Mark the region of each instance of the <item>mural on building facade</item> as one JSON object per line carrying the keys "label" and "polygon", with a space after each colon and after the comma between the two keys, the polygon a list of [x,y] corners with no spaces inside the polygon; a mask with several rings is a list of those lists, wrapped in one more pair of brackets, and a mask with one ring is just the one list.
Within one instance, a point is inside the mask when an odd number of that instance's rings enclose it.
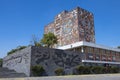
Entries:
{"label": "mural on building facade", "polygon": [[39,64],[42,62],[43,62],[50,59],[50,53],[47,52],[49,51],[46,51],[42,50],[42,51],[37,49],[34,51],[35,55],[34,53],[35,61],[38,65]]}
{"label": "mural on building facade", "polygon": [[45,27],[44,32],[45,30],[45,34],[47,34],[49,32],[54,33],[55,31],[54,23],[52,22],[46,26]]}
{"label": "mural on building facade", "polygon": [[62,33],[65,34],[69,34],[72,30],[73,25],[72,20],[69,19],[69,20],[63,23],[62,28]]}
{"label": "mural on building facade", "polygon": [[94,35],[95,37],[94,27],[94,23],[93,14],[85,10],[80,8],[77,8],[73,10],[68,12],[69,11],[64,11],[59,14],[55,17],[55,19],[53,23],[51,23],[45,27],[45,33],[52,32],[56,35],[58,39],[58,43],[56,47],[62,46],[74,43],[80,41],[94,42],[93,43],[95,42],[95,38]]}
{"label": "mural on building facade", "polygon": [[91,42],[95,43],[95,39],[94,35],[95,37],[94,27],[94,23],[93,14],[83,9],[80,9],[79,16],[78,15],[79,19],[78,18],[79,22],[78,20],[79,30],[80,40],[84,41]]}
{"label": "mural on building facade", "polygon": [[25,53],[17,55],[18,56],[14,55],[10,56],[12,57],[8,57],[10,58],[5,60],[4,58],[4,66],[5,66],[8,67],[6,66],[12,67],[16,66],[18,64],[22,64],[20,63],[24,62],[24,64],[28,64],[29,62],[29,52],[25,52]]}
{"label": "mural on building facade", "polygon": [[68,52],[62,51],[58,51],[56,50],[54,55],[52,57],[56,65],[61,67],[68,68],[74,67],[80,64],[81,60],[81,56],[78,54],[68,54]]}
{"label": "mural on building facade", "polygon": [[[41,49],[43,48],[39,49],[34,49],[34,54],[32,54],[32,59],[34,59],[32,63],[39,64],[46,64],[44,65],[48,66],[52,64],[49,64],[49,62],[53,64],[55,66],[66,68],[69,68],[74,67],[80,64],[81,60],[81,54],[73,52],[66,51],[60,50],[51,50],[47,49],[47,51],[45,48]],[[53,62],[50,62],[51,61]]]}
{"label": "mural on building facade", "polygon": [[27,48],[21,50],[9,55],[10,56],[6,56],[3,60],[3,67],[5,67],[11,70],[14,70],[19,73],[24,73],[28,76],[30,76],[30,68],[31,54],[31,47],[27,47]]}

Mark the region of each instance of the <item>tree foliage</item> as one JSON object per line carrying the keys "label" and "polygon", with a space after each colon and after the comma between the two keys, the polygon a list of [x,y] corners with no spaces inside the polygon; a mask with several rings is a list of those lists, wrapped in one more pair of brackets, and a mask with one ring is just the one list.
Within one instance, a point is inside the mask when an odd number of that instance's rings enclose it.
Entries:
{"label": "tree foliage", "polygon": [[57,38],[54,34],[49,32],[48,34],[44,34],[43,39],[42,37],[41,42],[44,46],[52,48],[54,44],[57,44]]}

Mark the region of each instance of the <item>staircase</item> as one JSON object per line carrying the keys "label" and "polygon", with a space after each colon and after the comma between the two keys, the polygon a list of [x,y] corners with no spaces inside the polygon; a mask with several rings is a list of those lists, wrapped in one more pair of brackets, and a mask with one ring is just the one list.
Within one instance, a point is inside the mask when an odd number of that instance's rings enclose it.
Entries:
{"label": "staircase", "polygon": [[17,73],[17,72],[13,70],[9,70],[8,68],[1,68],[0,66],[0,78],[15,78],[24,77],[28,77],[23,73]]}

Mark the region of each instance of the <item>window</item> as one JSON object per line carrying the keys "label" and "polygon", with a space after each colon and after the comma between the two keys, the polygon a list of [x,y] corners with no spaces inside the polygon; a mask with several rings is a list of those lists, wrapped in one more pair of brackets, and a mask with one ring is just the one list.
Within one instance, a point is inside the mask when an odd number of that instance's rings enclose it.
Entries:
{"label": "window", "polygon": [[102,61],[106,61],[106,59],[105,50],[102,49],[100,50],[101,56]]}
{"label": "window", "polygon": [[116,52],[112,51],[112,57],[113,61],[116,61]]}
{"label": "window", "polygon": [[94,53],[97,54],[99,53],[99,49],[95,48],[94,49]]}
{"label": "window", "polygon": [[116,55],[117,61],[120,61],[119,52],[116,52]]}
{"label": "window", "polygon": [[84,47],[85,51],[85,53],[86,53],[90,52],[88,51],[88,47]]}
{"label": "window", "polygon": [[93,47],[89,48],[89,52],[92,53],[93,53],[93,48],[91,48]]}

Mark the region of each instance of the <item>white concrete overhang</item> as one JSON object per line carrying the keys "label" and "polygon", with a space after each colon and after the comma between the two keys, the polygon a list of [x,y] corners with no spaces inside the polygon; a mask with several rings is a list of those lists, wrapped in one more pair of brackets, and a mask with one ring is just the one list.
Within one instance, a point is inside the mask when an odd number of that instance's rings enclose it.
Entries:
{"label": "white concrete overhang", "polygon": [[83,46],[87,46],[92,47],[104,49],[114,51],[120,52],[120,49],[109,47],[101,45],[99,45],[94,43],[82,41],[80,42],[78,42],[71,44],[59,47],[56,49],[60,49],[65,50],[79,47]]}
{"label": "white concrete overhang", "polygon": [[104,61],[99,61],[87,60],[82,60],[82,62],[92,63],[96,63],[109,64],[120,64],[120,62],[116,62]]}

